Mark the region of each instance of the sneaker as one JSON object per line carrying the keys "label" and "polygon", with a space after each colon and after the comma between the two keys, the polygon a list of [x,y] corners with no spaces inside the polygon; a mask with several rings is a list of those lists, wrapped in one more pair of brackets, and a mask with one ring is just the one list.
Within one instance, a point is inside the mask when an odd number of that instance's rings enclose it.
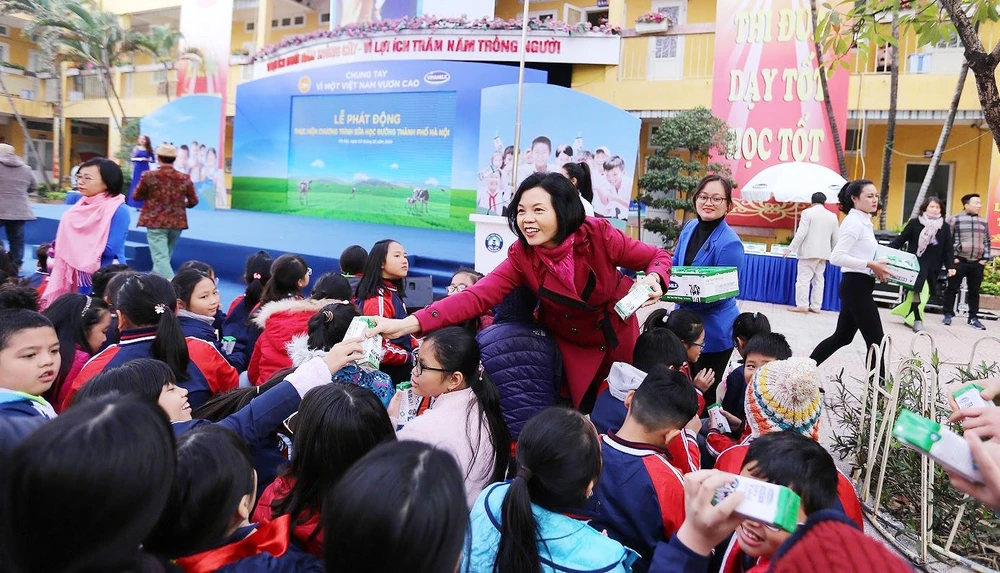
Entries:
{"label": "sneaker", "polygon": [[815,308],[810,308],[809,311],[810,312],[814,313],[819,314],[821,313],[821,309]]}
{"label": "sneaker", "polygon": [[945,314],[942,323],[945,326],[951,326],[952,322],[952,315],[948,314]]}
{"label": "sneaker", "polygon": [[912,329],[916,334],[925,330],[922,320],[918,320],[914,322]]}
{"label": "sneaker", "polygon": [[986,327],[977,319],[973,319],[969,320],[968,324],[974,328],[980,330],[986,330]]}

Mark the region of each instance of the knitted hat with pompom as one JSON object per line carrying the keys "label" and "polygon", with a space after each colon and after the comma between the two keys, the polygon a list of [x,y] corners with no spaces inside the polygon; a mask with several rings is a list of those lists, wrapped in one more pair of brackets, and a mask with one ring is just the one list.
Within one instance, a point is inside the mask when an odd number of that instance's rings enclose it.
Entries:
{"label": "knitted hat with pompom", "polygon": [[812,359],[792,357],[786,360],[768,363],[758,370],[747,389],[745,404],[747,421],[754,437],[778,431],[794,431],[818,441],[821,406],[820,378],[816,364]]}

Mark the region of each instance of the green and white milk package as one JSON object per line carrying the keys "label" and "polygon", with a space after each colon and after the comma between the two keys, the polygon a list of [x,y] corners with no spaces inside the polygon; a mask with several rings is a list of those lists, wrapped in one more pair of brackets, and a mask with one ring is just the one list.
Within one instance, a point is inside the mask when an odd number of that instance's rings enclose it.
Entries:
{"label": "green and white milk package", "polygon": [[636,282],[625,296],[615,304],[614,309],[619,316],[624,320],[632,316],[643,304],[649,300],[649,296],[653,291],[652,286],[643,282]]}
{"label": "green and white milk package", "polygon": [[660,300],[676,302],[693,302],[708,303],[738,296],[739,288],[737,271],[736,267],[689,267],[679,266],[672,268],[669,282],[666,291]]}
{"label": "green and white milk package", "polygon": [[893,428],[893,435],[906,446],[932,459],[943,467],[954,472],[973,482],[983,483],[983,479],[973,460],[970,448],[965,439],[939,423],[921,416],[908,410],[901,410]]}
{"label": "green and white milk package", "polygon": [[959,409],[993,406],[993,404],[983,398],[981,394],[983,388],[977,384],[970,384],[954,392],[952,396],[958,406]]}
{"label": "green and white milk package", "polygon": [[711,428],[723,433],[729,433],[731,430],[728,420],[722,413],[722,409],[721,404],[717,403],[708,406],[709,424]]}
{"label": "green and white milk package", "polygon": [[356,362],[361,369],[367,371],[374,371],[379,369],[383,351],[383,338],[380,334],[370,337],[365,336],[365,331],[375,327],[375,322],[365,317],[355,317],[352,321],[345,335],[345,339],[356,338],[361,338],[363,351],[364,356]]}
{"label": "green and white milk package", "polygon": [[916,279],[919,273],[919,262],[915,254],[914,254],[880,245],[876,248],[875,261],[884,261],[888,263],[890,275],[888,280],[888,284],[893,284],[912,289],[915,285]]}
{"label": "green and white milk package", "polygon": [[800,497],[789,488],[743,476],[732,475],[732,480],[716,489],[713,505],[719,504],[730,495],[738,491],[744,493],[744,500],[735,508],[735,513],[747,519],[793,532],[797,527],[801,502]]}
{"label": "green and white milk package", "polygon": [[397,390],[401,393],[401,397],[399,414],[397,419],[399,424],[403,425],[417,417],[422,398],[414,393],[410,380],[397,385]]}

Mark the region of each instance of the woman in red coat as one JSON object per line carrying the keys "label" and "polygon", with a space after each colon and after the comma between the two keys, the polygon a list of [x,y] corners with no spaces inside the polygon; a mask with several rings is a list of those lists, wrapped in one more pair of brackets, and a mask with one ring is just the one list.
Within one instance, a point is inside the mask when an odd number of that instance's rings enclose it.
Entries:
{"label": "woman in red coat", "polygon": [[508,219],[519,240],[509,248],[507,259],[477,283],[402,320],[375,317],[376,326],[369,334],[380,333],[391,338],[419,332],[428,332],[483,315],[517,287],[525,286],[540,299],[538,319],[556,337],[562,354],[569,392],[575,406],[588,410],[593,405],[596,383],[605,378],[613,361],[630,362],[639,330],[635,315],[623,321],[614,310],[614,304],[627,294],[634,282],[619,271],[619,267],[648,273],[642,280],[653,288],[648,305],[659,298],[670,277],[671,255],[666,251],[629,238],[605,220],[585,217],[578,193],[569,180],[559,174],[531,175],[522,183],[513,197]]}

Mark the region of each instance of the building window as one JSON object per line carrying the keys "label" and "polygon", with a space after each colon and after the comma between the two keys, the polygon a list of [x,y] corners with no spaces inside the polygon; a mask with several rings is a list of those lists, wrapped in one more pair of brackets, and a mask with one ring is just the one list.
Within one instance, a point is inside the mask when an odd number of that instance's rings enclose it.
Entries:
{"label": "building window", "polygon": [[300,27],[305,25],[305,17],[303,16],[296,16],[293,21],[293,25],[297,27]]}
{"label": "building window", "polygon": [[541,11],[529,12],[528,16],[529,20],[534,19],[544,22],[556,19],[556,10],[550,10],[548,11]]}
{"label": "building window", "polygon": [[[667,36],[656,38],[655,54],[654,57],[659,59],[666,58],[677,58],[678,36]],[[657,13],[667,14],[674,23],[679,23],[680,10],[680,6],[675,5],[673,6],[664,6],[657,9]]]}
{"label": "building window", "polygon": [[272,20],[272,29],[281,29],[303,27],[305,26],[305,18],[304,14],[299,16],[289,17],[284,17],[280,19],[276,19]]}
{"label": "building window", "polygon": [[245,31],[248,32],[254,32],[256,23],[254,21],[250,21],[245,23]]}
{"label": "building window", "polygon": [[0,25],[0,37],[10,37],[10,32],[8,26],[4,25]]}
{"label": "building window", "polygon": [[9,45],[4,43],[0,43],[0,62],[10,62],[10,50]]}
{"label": "building window", "polygon": [[329,12],[325,12],[320,14],[319,21],[322,24],[329,23],[331,20],[331,15]]}
{"label": "building window", "polygon": [[847,153],[854,153],[863,152],[865,135],[862,129],[849,127],[846,131],[845,141],[843,142],[845,151]]}

